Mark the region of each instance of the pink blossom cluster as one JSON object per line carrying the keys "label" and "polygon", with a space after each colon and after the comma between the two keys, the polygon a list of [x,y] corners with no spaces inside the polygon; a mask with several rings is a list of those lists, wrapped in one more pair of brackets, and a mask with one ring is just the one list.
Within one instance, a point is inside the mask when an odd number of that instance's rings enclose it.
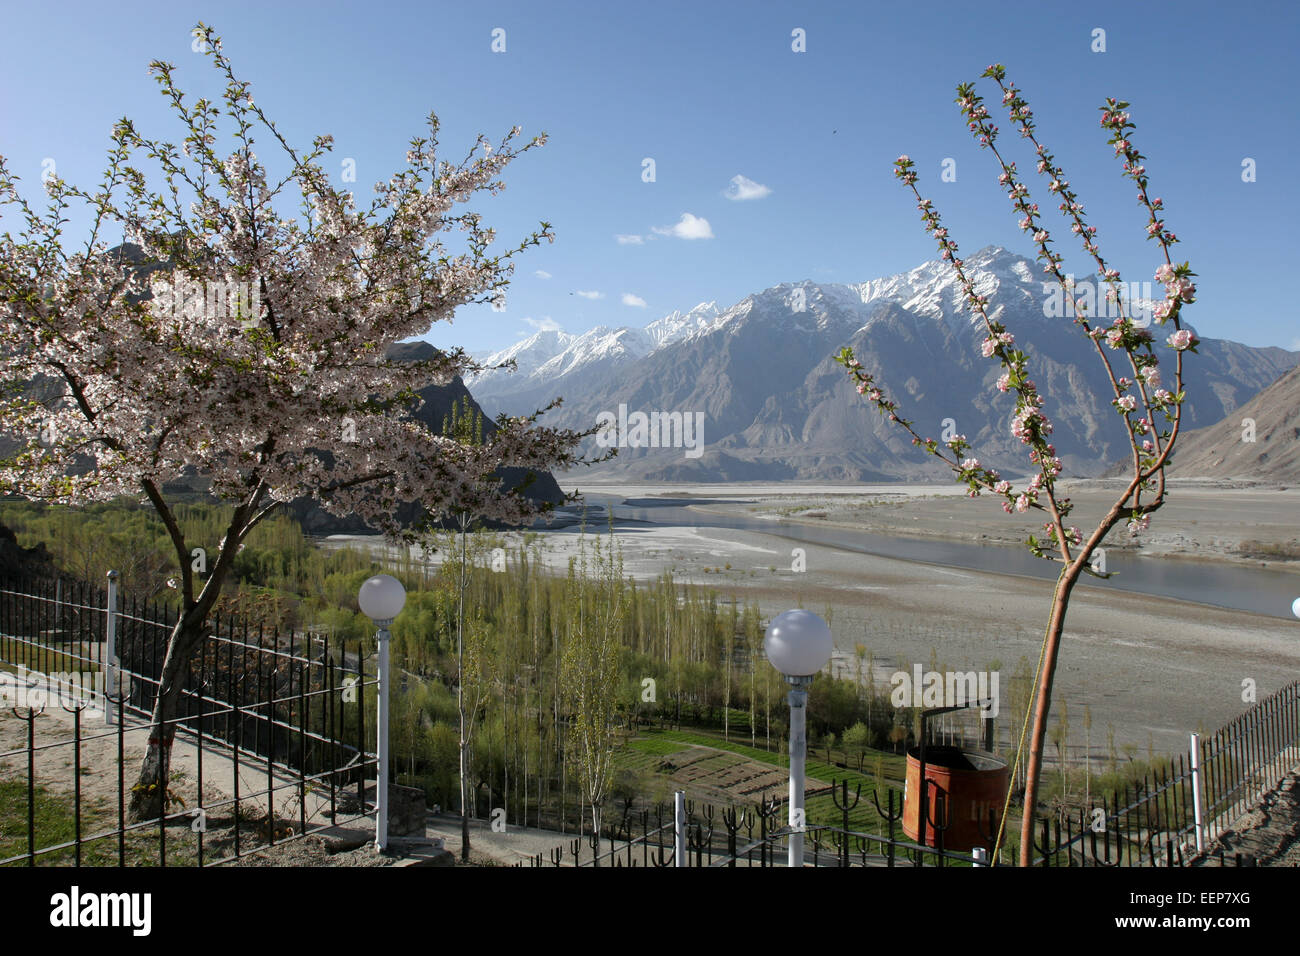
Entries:
{"label": "pink blossom cluster", "polygon": [[1030,445],[1036,439],[1051,432],[1053,427],[1050,422],[1037,408],[1030,406],[1025,406],[1018,411],[1012,420],[1011,434],[1020,439],[1023,444]]}
{"label": "pink blossom cluster", "polygon": [[984,339],[981,346],[981,352],[984,358],[990,358],[998,348],[1013,345],[1015,340],[1013,335],[1005,332],[1001,332],[989,336]]}

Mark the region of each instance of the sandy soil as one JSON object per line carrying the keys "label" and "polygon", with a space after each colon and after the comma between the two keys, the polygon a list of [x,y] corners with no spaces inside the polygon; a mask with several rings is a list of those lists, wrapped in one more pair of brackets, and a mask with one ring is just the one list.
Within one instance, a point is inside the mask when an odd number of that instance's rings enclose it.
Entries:
{"label": "sandy soil", "polygon": [[[73,710],[81,706],[80,793],[84,806],[91,808],[103,827],[116,826],[119,785],[130,791],[147,747],[149,728],[147,720],[128,714],[122,734],[123,774],[118,780],[118,727],[106,727],[97,702],[30,673],[21,686],[16,675],[0,670],[0,701],[18,705],[15,714],[8,705],[0,713],[0,778],[26,780],[28,716],[33,713],[20,693],[38,690],[45,706],[35,705],[35,750],[33,771],[37,785],[70,797],[74,794],[75,727]],[[211,840],[207,858],[218,858],[233,851],[233,844],[227,837],[234,816],[230,797],[235,791],[235,763],[228,750],[206,740],[202,756],[202,803]],[[199,806],[199,749],[193,735],[178,732],[172,754],[170,790],[179,801],[169,811],[185,818],[168,825],[187,840],[191,831],[186,825]],[[268,783],[265,764],[244,754],[238,765],[241,818],[245,819],[242,844],[245,850],[265,838],[260,829],[266,811]],[[273,775],[277,833],[296,832],[301,824],[297,777],[278,770]],[[328,824],[329,794],[308,788],[304,814],[308,828]]]}

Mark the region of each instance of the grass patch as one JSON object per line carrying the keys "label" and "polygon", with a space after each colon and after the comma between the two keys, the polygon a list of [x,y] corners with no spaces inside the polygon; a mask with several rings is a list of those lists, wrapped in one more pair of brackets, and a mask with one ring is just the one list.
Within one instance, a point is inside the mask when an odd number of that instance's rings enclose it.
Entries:
{"label": "grass patch", "polygon": [[629,741],[627,745],[630,750],[640,753],[661,756],[671,754],[684,749],[683,745],[673,741],[640,737]]}
{"label": "grass patch", "polygon": [[0,669],[12,673],[17,673],[20,666],[29,671],[36,671],[46,674],[57,672],[96,672],[100,670],[99,664],[65,651],[46,647],[9,641],[5,640],[4,658],[0,660]]}
{"label": "grass patch", "polygon": [[1259,559],[1292,560],[1300,559],[1300,540],[1293,540],[1288,542],[1278,541],[1267,542],[1262,540],[1249,539],[1241,541],[1236,550],[1239,555],[1248,558]]}
{"label": "grass patch", "polygon": [[[742,755],[757,761],[777,766],[788,766],[788,755],[729,740],[700,731],[666,730],[652,729],[642,731],[642,739],[655,739],[713,747]],[[851,784],[857,779],[874,781],[874,774],[861,773],[851,768],[842,768],[818,759],[811,751],[806,763],[807,774],[822,779],[849,779]],[[873,766],[877,756],[883,758],[884,775],[887,781],[895,781],[901,784],[905,773],[906,761],[904,756],[878,751],[870,751],[865,763]]]}
{"label": "grass patch", "polygon": [[[43,848],[74,842],[77,832],[72,797],[38,785],[34,789],[34,843],[38,854],[35,861],[37,866],[70,866],[76,863],[75,846],[44,853],[40,852]],[[25,780],[0,780],[0,859],[28,852],[28,794]],[[125,862],[127,866],[157,866],[159,851],[157,826],[126,833]],[[114,834],[81,844],[81,862],[82,866],[117,866],[119,862],[118,837]],[[188,829],[169,825],[167,837],[167,864],[179,866],[196,865],[197,851]],[[82,799],[81,839],[117,827],[116,809]],[[27,866],[24,859],[8,866]]]}
{"label": "grass patch", "polygon": [[[768,751],[695,731],[669,730],[645,730],[640,737],[629,742],[628,746],[641,754],[659,756],[693,745],[708,747],[729,752],[752,761],[782,768],[788,767],[788,755]],[[855,790],[861,786],[861,798],[849,815],[850,827],[869,832],[883,832],[888,823],[877,813],[872,797],[878,786],[874,776],[819,761],[810,755],[806,765],[807,773],[812,777],[827,781],[848,780],[851,802]],[[842,825],[843,816],[830,793],[808,798],[805,809],[810,824]],[[882,753],[886,785],[892,781],[901,782],[905,769],[905,757]],[[867,763],[875,764],[874,752]],[[896,831],[901,837],[901,825],[896,824]],[[881,805],[888,806],[882,792]],[[900,805],[896,800],[896,812]]]}

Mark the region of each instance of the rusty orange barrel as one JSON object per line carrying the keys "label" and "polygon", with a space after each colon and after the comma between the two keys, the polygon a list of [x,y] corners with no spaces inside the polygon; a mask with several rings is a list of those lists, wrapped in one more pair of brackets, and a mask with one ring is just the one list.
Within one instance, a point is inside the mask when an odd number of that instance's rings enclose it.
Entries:
{"label": "rusty orange barrel", "polygon": [[[943,835],[944,850],[967,850],[988,845],[989,841],[981,835],[981,823],[986,830],[990,811],[1000,818],[1007,792],[1009,769],[1006,761],[990,753],[950,746],[931,745],[926,748],[926,775],[929,793],[925,845],[935,847],[937,842],[933,821],[949,824]],[[903,830],[909,839],[917,840],[920,802],[920,748],[908,749],[903,818]],[[943,819],[938,816],[937,801],[941,793],[945,806]]]}

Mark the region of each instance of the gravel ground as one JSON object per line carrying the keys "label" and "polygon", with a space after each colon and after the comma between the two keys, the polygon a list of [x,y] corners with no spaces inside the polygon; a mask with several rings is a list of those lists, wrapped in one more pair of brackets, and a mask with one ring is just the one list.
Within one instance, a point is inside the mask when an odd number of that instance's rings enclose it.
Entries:
{"label": "gravel ground", "polygon": [[[1279,786],[1268,794],[1253,808],[1236,821],[1232,829],[1221,836],[1210,848],[1211,856],[1221,848],[1230,859],[1237,852],[1253,857],[1259,866],[1276,867],[1300,867],[1300,773],[1292,771],[1283,780]],[[1207,859],[1205,866],[1218,866],[1217,859]]]}

